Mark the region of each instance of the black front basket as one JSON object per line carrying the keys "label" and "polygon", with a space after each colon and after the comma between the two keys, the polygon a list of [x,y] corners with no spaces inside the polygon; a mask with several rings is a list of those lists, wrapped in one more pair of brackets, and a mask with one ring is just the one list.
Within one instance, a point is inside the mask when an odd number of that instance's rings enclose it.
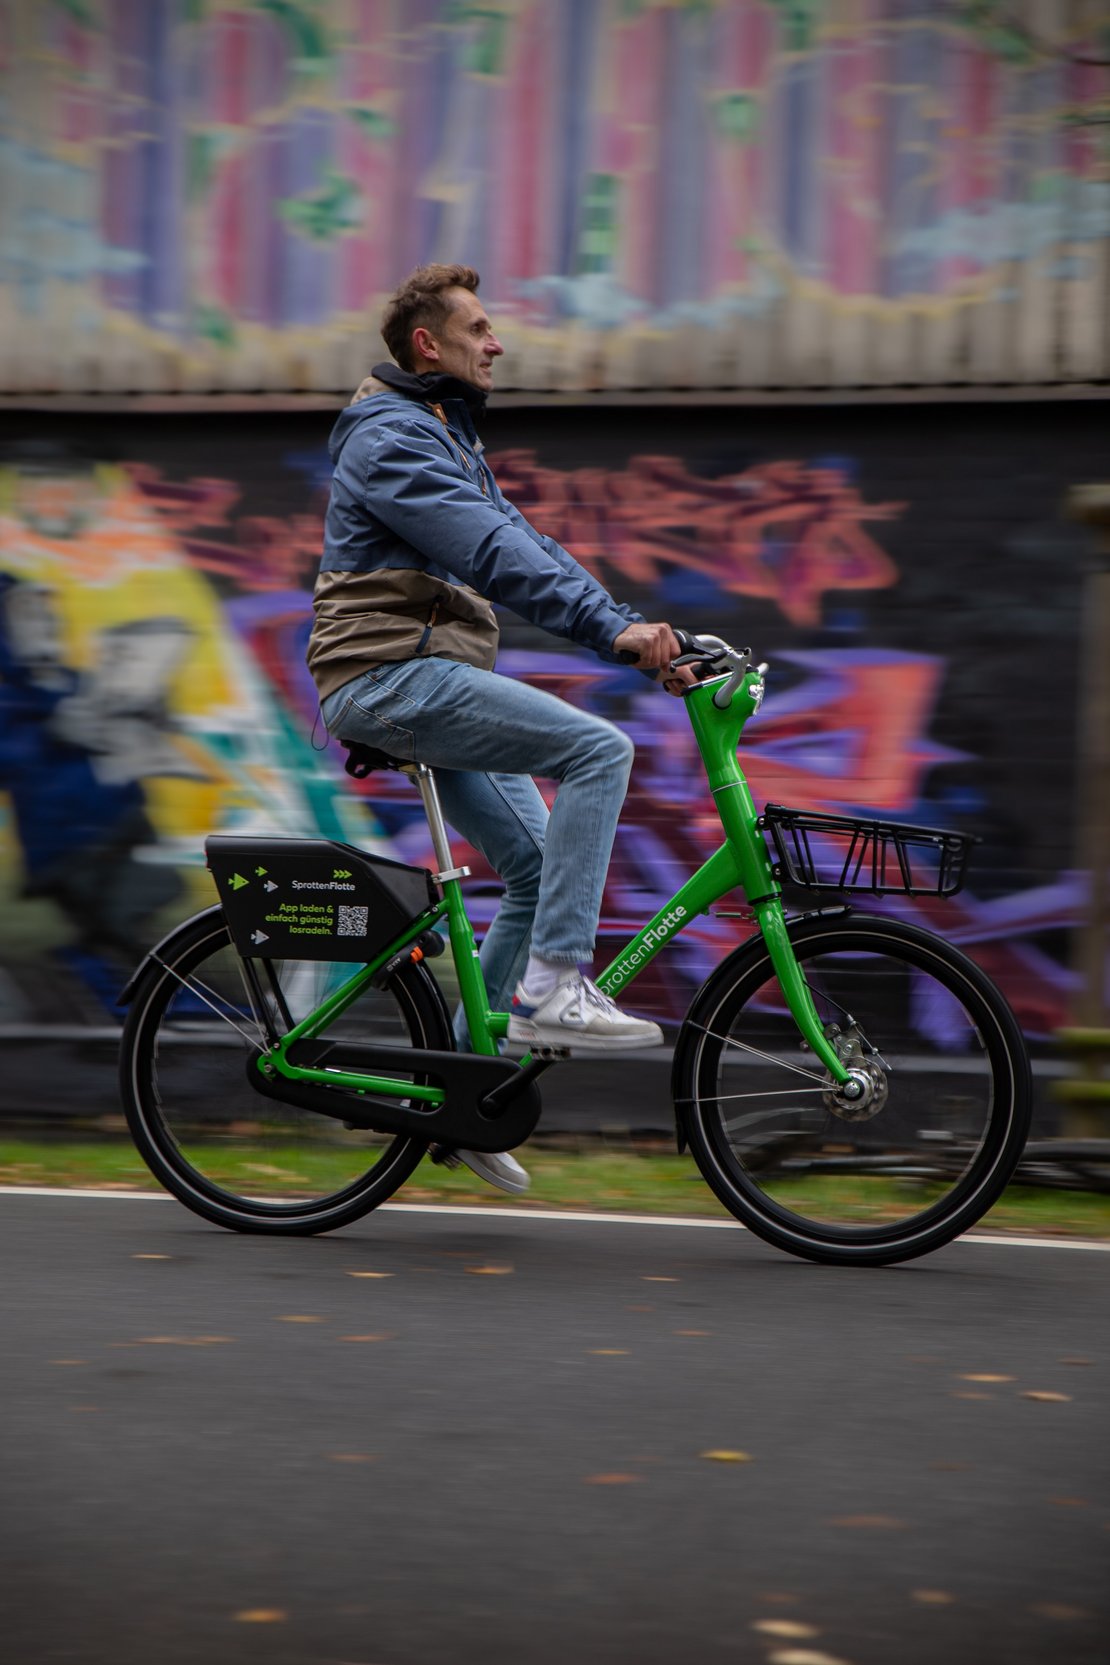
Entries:
{"label": "black front basket", "polygon": [[767,805],[758,823],[771,837],[775,849],[775,877],[810,890],[861,891],[877,894],[903,893],[951,896],[962,888],[971,847],[979,841],[974,836],[921,826],[811,812],[778,805]]}

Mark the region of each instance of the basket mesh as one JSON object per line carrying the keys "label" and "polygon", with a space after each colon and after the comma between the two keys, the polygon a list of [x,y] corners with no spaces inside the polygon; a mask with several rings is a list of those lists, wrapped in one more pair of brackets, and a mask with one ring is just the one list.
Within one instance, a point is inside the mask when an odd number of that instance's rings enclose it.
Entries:
{"label": "basket mesh", "polygon": [[868,892],[874,894],[896,893],[954,895],[964,882],[970,850],[978,840],[972,836],[945,830],[873,819],[845,817],[768,804],[758,822],[774,843],[776,876],[806,889]]}

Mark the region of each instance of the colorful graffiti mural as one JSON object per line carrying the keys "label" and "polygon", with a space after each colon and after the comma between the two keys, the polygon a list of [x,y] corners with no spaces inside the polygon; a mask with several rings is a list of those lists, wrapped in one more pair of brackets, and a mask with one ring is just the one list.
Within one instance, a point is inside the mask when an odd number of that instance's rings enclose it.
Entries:
{"label": "colorful graffiti mural", "polygon": [[1110,46],[1102,0],[1046,8],[1030,0],[952,0],[941,7],[904,0],[495,0],[9,0],[0,11],[0,382],[6,390],[330,390],[348,385],[356,338],[405,271],[430,258],[475,263],[510,350],[506,368],[518,387],[712,387],[981,379],[1056,380],[1110,373],[1103,328],[1110,246]]}
{"label": "colorful graffiti mural", "polygon": [[[200,850],[209,831],[250,829],[340,837],[423,864],[432,858],[417,798],[403,779],[378,775],[354,784],[316,721],[316,697],[304,663],[328,462],[297,418],[260,437],[195,424],[185,452],[203,466],[167,465],[156,444],[122,464],[70,444],[23,438],[0,471],[0,1024],[109,1020],[125,973],[160,931],[212,897]],[[766,461],[722,458],[718,425],[706,417],[683,455],[650,447],[611,457],[576,426],[573,451],[599,457],[589,469],[565,467],[566,446],[490,447],[494,467],[523,510],[644,611],[755,643],[773,664],[769,702],[749,731],[746,761],[757,799],[979,829],[998,813],[983,752],[994,749],[960,706],[953,732],[946,687],[959,674],[960,611],[937,614],[921,604],[931,565],[887,549],[918,511],[912,496],[873,491],[858,458],[766,451]],[[630,671],[605,666],[506,618],[501,669],[612,717],[636,740],[637,762],[606,891],[601,955],[662,903],[720,839],[685,712]],[[1005,986],[1031,1033],[1048,1034],[1066,1019],[1072,982],[1061,937],[1081,916],[1082,882],[1066,865],[1021,855],[1022,830],[997,828],[983,871],[955,901],[893,900],[881,904],[931,921],[981,959]],[[703,918],[668,955],[668,979],[651,973],[636,990],[644,1009],[673,1022],[697,985],[745,927],[734,918]],[[460,846],[479,926],[491,917],[500,888],[476,851]],[[990,579],[995,615],[1012,619],[1008,652],[1022,645],[1011,561]],[[1006,683],[1003,649],[972,622],[984,688]],[[1028,734],[991,767],[1018,776],[1027,766]],[[974,597],[965,551],[953,545],[948,576]],[[282,486],[281,512],[258,512],[274,481]],[[214,473],[231,455],[246,460],[240,477]],[[704,465],[707,435],[719,462]],[[182,450],[179,427],[164,449]]]}

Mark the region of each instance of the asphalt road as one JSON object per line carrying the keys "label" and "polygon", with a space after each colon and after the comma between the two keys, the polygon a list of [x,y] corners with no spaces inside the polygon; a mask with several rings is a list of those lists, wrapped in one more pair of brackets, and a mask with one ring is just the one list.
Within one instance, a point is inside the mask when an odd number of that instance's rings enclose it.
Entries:
{"label": "asphalt road", "polygon": [[167,1199],[27,1195],[1,1192],[3,1441],[0,1447],[0,1638],[12,1664],[159,1665],[265,1661],[267,1665],[715,1665],[723,1661],[775,1665],[1107,1665],[1110,1616],[1107,1252],[964,1241],[902,1268],[843,1271],[793,1261],[733,1227],[387,1209],[330,1238],[265,1240],[211,1229]]}

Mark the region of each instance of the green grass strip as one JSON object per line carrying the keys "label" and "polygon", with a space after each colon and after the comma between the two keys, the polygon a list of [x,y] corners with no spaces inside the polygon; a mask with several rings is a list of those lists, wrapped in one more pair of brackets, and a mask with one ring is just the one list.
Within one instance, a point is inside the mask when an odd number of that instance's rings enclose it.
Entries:
{"label": "green grass strip", "polygon": [[[532,1175],[532,1187],[524,1197],[511,1197],[481,1182],[465,1168],[448,1171],[425,1160],[397,1194],[397,1201],[717,1217],[726,1215],[688,1157],[642,1147],[558,1149],[532,1144],[517,1154]],[[128,1140],[111,1134],[86,1138],[0,1138],[0,1185],[90,1188],[131,1191],[160,1189]],[[336,1187],[362,1170],[362,1156],[349,1146],[251,1144],[246,1140],[193,1152],[208,1175],[272,1195]],[[1110,1239],[1110,1195],[1013,1185],[979,1225],[1004,1232]],[[834,1179],[802,1179],[776,1183],[775,1193],[783,1202],[845,1220],[892,1218],[922,1206],[923,1193],[897,1181],[840,1176]]]}

